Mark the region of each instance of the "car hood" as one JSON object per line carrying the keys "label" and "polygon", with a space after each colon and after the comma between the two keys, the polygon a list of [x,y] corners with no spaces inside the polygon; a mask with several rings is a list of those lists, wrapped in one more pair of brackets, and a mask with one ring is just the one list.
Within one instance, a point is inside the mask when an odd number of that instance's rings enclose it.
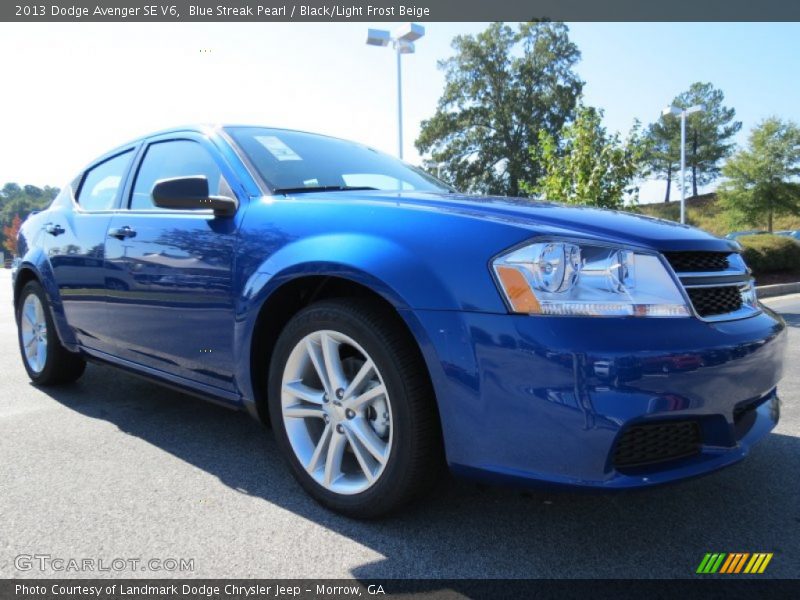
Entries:
{"label": "car hood", "polygon": [[502,222],[527,229],[534,234],[578,237],[640,246],[662,251],[690,250],[735,251],[739,248],[736,242],[719,238],[701,230],[674,222],[626,212],[535,201],[524,198],[517,198],[438,193],[363,191],[303,194],[305,198],[316,197],[344,202],[391,203],[399,209],[435,211],[459,215],[464,217]]}

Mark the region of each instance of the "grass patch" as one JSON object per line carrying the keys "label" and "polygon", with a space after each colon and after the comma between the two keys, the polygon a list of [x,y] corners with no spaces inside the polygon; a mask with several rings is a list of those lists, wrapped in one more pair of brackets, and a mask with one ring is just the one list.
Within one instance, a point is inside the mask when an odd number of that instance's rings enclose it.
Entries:
{"label": "grass patch", "polygon": [[[687,223],[718,236],[723,236],[732,231],[715,193],[711,193],[686,199]],[[678,222],[680,218],[680,201],[672,201],[668,203],[641,204],[635,207],[634,211],[646,215]],[[774,218],[774,230],[800,229],[800,216],[782,216]],[[764,223],[754,223],[741,229],[766,229],[766,219]]]}

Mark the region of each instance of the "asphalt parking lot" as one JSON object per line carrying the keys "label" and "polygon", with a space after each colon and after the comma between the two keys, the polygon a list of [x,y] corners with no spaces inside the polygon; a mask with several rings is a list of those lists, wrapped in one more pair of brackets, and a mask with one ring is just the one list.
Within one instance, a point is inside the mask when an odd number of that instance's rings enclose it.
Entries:
{"label": "asphalt parking lot", "polygon": [[[589,577],[691,577],[705,552],[775,552],[765,577],[800,577],[800,347],[800,294],[769,300],[791,324],[789,368],[781,386],[783,409],[781,425],[742,462],[717,474],[675,485],[630,493],[604,494],[534,492],[482,487],[446,478],[431,497],[390,520],[357,523],[321,509],[295,484],[276,451],[271,435],[247,416],[170,391],[109,368],[90,365],[80,382],[60,389],[40,390],[30,385],[17,351],[8,270],[0,270],[0,575],[4,577],[181,576],[206,577],[430,577],[434,578]],[[192,572],[65,572],[15,569],[15,556],[36,554],[79,559],[195,559]]]}

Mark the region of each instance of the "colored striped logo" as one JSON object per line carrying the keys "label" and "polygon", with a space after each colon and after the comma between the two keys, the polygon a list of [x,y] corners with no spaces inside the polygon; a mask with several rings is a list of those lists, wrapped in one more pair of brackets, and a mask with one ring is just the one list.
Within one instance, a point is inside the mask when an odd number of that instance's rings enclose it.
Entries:
{"label": "colored striped logo", "polygon": [[696,571],[697,574],[738,574],[742,573],[747,574],[757,574],[764,573],[767,566],[773,557],[773,553],[706,553]]}

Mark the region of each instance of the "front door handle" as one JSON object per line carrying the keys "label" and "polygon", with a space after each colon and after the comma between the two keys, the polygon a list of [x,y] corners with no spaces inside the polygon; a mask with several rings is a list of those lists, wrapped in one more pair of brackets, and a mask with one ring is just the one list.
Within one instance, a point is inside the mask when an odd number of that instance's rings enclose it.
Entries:
{"label": "front door handle", "polygon": [[127,226],[122,227],[109,229],[108,236],[121,240],[128,238],[136,237],[136,232],[131,227]]}
{"label": "front door handle", "polygon": [[57,224],[51,223],[47,223],[45,226],[45,230],[49,235],[57,236],[65,232],[64,228]]}

